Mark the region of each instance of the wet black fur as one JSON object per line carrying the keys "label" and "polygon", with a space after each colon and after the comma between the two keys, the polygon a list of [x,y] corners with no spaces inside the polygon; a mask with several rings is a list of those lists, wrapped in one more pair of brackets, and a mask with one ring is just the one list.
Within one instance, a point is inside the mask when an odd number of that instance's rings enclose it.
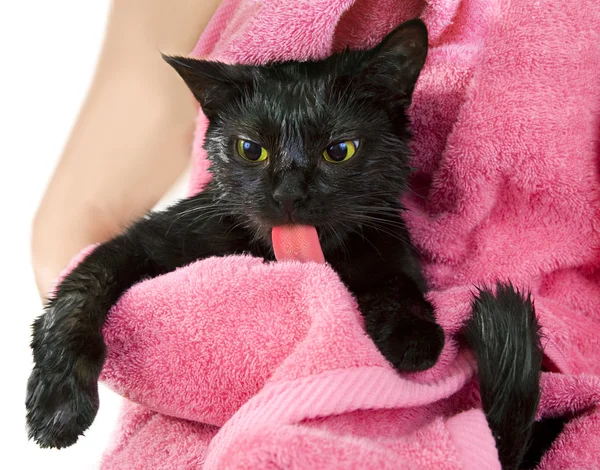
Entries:
{"label": "wet black fur", "polygon": [[462,332],[467,343],[474,352],[476,356],[483,409],[495,439],[503,469],[520,469],[531,442],[534,422],[540,398],[540,379],[543,355],[540,342],[539,327],[530,296],[525,296],[508,284],[498,284],[495,295],[489,290],[481,290],[473,302],[472,317]]}
{"label": "wet black fur", "polygon": [[[444,333],[435,321],[432,307],[425,299],[426,286],[419,268],[419,261],[400,216],[399,196],[405,191],[409,174],[409,126],[406,110],[427,52],[427,33],[422,21],[414,20],[398,27],[376,48],[366,51],[348,51],[320,61],[275,63],[264,66],[231,65],[176,57],[164,58],[181,74],[210,120],[205,144],[215,178],[201,194],[183,201],[162,212],[152,213],[112,240],[101,245],[65,278],[40,318],[34,322],[32,344],[35,366],[28,383],[27,416],[30,437],[44,447],[65,447],[73,444],[92,422],[98,409],[97,380],[104,361],[105,349],[101,331],[109,309],[129,287],[144,278],[157,276],[201,258],[243,253],[274,260],[269,234],[272,227],[290,222],[316,226],[326,259],[356,296],[366,320],[367,331],[384,356],[400,371],[421,371],[434,365],[444,344]],[[354,158],[338,165],[326,162],[321,153],[331,143],[360,138],[360,144]],[[237,137],[259,142],[271,154],[266,162],[250,163],[236,154],[235,141]],[[291,215],[282,208],[281,200],[291,201],[295,209]],[[492,393],[493,400],[511,400],[519,391],[502,398]],[[502,308],[492,306],[490,314],[504,315]],[[477,347],[476,323],[470,341]],[[528,409],[538,401],[521,400]],[[505,405],[515,408],[521,401]]]}

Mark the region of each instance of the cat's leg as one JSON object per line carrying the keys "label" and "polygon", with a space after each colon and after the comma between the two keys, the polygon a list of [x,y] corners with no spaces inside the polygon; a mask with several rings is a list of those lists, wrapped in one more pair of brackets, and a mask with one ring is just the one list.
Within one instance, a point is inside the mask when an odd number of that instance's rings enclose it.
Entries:
{"label": "cat's leg", "polygon": [[444,345],[445,337],[442,328],[436,323],[432,305],[427,301],[414,281],[404,274],[398,274],[377,285],[356,294],[360,309],[365,319],[366,331],[385,358],[400,372],[412,372],[426,370],[435,364]]}
{"label": "cat's leg", "polygon": [[105,356],[105,347],[101,331],[108,312],[124,291],[143,278],[157,276],[200,258],[250,251],[248,239],[240,230],[233,230],[224,217],[209,217],[215,214],[213,198],[208,192],[183,202],[163,212],[153,214],[134,225],[123,234],[99,246],[64,279],[42,314],[34,323],[32,344],[34,368],[28,382],[26,405],[29,434],[41,447],[65,447],[74,443],[93,421],[99,406],[97,384]]}
{"label": "cat's leg", "polygon": [[104,361],[105,349],[101,331],[109,308],[124,290],[151,271],[151,264],[145,261],[143,251],[131,243],[127,236],[121,236],[100,246],[64,279],[42,315],[34,322],[31,347],[33,351],[34,367],[28,382],[26,405],[29,436],[43,447],[65,447],[74,443],[82,432],[92,423],[99,406],[97,386],[97,381]]}

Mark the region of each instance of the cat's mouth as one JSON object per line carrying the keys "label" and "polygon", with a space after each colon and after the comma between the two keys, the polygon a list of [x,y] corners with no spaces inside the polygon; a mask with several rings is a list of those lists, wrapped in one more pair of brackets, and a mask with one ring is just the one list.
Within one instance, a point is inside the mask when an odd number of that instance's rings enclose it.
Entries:
{"label": "cat's mouth", "polygon": [[300,230],[299,227],[312,227],[314,240],[318,240],[320,247],[323,251],[328,252],[344,240],[348,235],[347,224],[341,223],[332,215],[321,212],[314,212],[300,208],[290,214],[283,211],[275,211],[268,213],[263,212],[250,217],[250,224],[254,227],[256,235],[267,245],[273,246],[272,234],[274,229],[284,228],[288,234],[293,230]]}
{"label": "cat's mouth", "polygon": [[299,210],[289,212],[283,211],[268,215],[264,214],[258,218],[261,226],[268,227],[269,232],[273,227],[284,226],[313,226],[318,227],[315,218],[304,212]]}

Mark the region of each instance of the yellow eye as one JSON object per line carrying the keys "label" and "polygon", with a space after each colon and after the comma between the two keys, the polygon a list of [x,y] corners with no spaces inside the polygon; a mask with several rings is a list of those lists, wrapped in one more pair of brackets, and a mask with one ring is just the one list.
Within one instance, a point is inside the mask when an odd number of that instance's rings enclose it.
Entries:
{"label": "yellow eye", "polygon": [[348,140],[331,145],[324,150],[323,155],[326,161],[333,163],[341,163],[350,159],[355,153],[359,145],[359,140]]}
{"label": "yellow eye", "polygon": [[239,155],[246,160],[253,162],[260,162],[266,160],[268,157],[268,152],[265,148],[258,144],[247,140],[242,139],[238,139],[236,143],[236,148]]}

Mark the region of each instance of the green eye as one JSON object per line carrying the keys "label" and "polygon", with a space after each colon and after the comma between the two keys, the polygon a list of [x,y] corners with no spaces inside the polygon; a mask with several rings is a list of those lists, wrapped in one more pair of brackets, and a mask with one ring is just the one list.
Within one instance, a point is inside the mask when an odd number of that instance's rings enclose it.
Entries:
{"label": "green eye", "polygon": [[333,163],[340,163],[349,160],[355,153],[359,145],[359,140],[348,140],[331,145],[324,150],[323,155],[326,161]]}
{"label": "green eye", "polygon": [[266,160],[268,157],[268,152],[265,148],[258,144],[247,140],[242,139],[238,139],[236,143],[236,148],[239,155],[246,160],[253,162],[260,162]]}

